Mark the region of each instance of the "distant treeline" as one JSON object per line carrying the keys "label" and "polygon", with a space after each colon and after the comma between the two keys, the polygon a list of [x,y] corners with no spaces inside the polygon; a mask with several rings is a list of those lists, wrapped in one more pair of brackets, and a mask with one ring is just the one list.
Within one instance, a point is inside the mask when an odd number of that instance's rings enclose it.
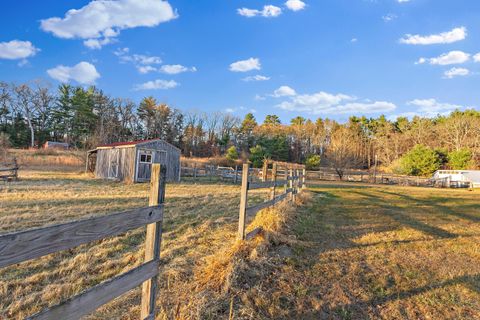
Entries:
{"label": "distant treeline", "polygon": [[402,157],[420,152],[430,152],[435,155],[435,167],[477,167],[480,156],[480,113],[474,110],[456,111],[447,116],[438,116],[434,118],[415,117],[411,120],[401,117],[394,121],[387,120],[385,116],[375,118],[351,117],[347,123],[341,124],[333,120],[319,118],[314,121],[295,116],[288,124],[283,124],[277,115],[268,115],[260,124],[253,114],[247,114],[243,120],[228,113],[212,113],[184,112],[161,103],[152,97],[146,97],[139,104],[127,99],[110,97],[95,87],[85,88],[62,84],[55,90],[43,82],[19,85],[0,82],[0,131],[2,143],[17,147],[39,147],[46,141],[57,141],[66,142],[77,148],[88,149],[102,144],[120,141],[161,138],[179,147],[185,156],[205,157],[227,155],[231,158],[248,157],[256,163],[265,157],[277,160],[306,163],[311,167],[329,165],[335,168],[369,168],[373,166],[377,157],[379,165],[386,167],[401,167]]}

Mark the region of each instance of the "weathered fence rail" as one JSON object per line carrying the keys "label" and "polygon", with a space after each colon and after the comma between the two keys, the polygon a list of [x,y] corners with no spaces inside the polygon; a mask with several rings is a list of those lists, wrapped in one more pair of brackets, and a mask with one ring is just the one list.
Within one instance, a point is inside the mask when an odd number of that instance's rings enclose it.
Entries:
{"label": "weathered fence rail", "polygon": [[[145,251],[144,264],[89,289],[59,304],[48,308],[27,318],[34,320],[78,319],[88,314],[117,297],[141,285],[142,289],[141,309],[140,318],[152,320],[155,318],[155,305],[157,290],[157,278],[159,273],[163,215],[164,211],[166,167],[159,164],[152,164],[149,203],[148,207],[132,209],[127,211],[100,216],[24,231],[0,235],[0,268],[39,258],[46,255],[73,248],[83,244],[123,234],[130,230],[146,226]],[[253,171],[248,164],[244,164],[242,169],[216,168],[218,172],[234,172],[230,178],[234,182],[241,181],[239,228],[238,239],[249,240],[263,230],[259,227],[246,234],[247,220],[255,216],[260,210],[273,206],[287,198],[294,200],[299,191],[305,187],[305,170],[286,168],[282,171],[278,170],[277,162],[272,164],[272,170]],[[262,188],[270,188],[269,200],[248,207],[248,191]],[[259,176],[264,180],[252,182],[252,175]],[[270,180],[266,181],[270,171]],[[281,172],[283,177],[277,180]],[[279,187],[283,187],[280,192]]]}
{"label": "weathered fence rail", "polygon": [[166,167],[160,167],[160,164],[153,164],[149,203],[149,207],[136,209],[120,213],[116,213],[62,224],[2,235],[0,237],[0,267],[4,267],[30,260],[49,254],[69,249],[90,242],[122,234],[126,232],[147,225],[147,233],[145,241],[145,263],[123,274],[96,286],[55,306],[49,308],[27,318],[32,319],[52,320],[61,319],[78,319],[82,316],[90,313],[102,305],[143,283],[142,294],[141,319],[154,319],[156,288],[156,278],[159,271],[161,232],[163,217],[163,207],[165,191]]}
{"label": "weathered fence rail", "polygon": [[[262,177],[264,181],[260,182],[251,183],[249,177],[249,165],[244,163],[242,171],[241,190],[238,233],[237,238],[243,240],[248,240],[252,238],[257,234],[262,231],[260,227],[256,228],[248,233],[246,233],[247,218],[250,218],[260,211],[276,204],[290,196],[290,200],[294,200],[299,191],[305,187],[305,180],[303,175],[298,168],[295,171],[295,175],[292,169],[284,171],[284,179],[280,180],[277,180],[278,170],[278,164],[273,162],[271,173],[271,181],[267,181],[268,168],[262,171],[263,173]],[[248,195],[250,190],[260,189],[263,188],[270,188],[270,199],[262,203],[251,206],[248,206]],[[277,195],[277,187],[283,186],[284,190],[281,194]]]}
{"label": "weathered fence rail", "polygon": [[17,181],[18,179],[18,173],[19,167],[16,159],[14,157],[13,163],[0,165],[0,180],[9,181],[13,180]]}

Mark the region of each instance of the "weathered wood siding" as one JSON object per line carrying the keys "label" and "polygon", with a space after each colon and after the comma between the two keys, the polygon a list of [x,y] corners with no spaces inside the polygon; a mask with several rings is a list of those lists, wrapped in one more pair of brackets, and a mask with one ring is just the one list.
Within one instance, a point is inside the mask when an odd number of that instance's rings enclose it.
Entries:
{"label": "weathered wood siding", "polygon": [[[97,150],[97,157],[95,171],[95,177],[105,179],[115,179],[128,182],[137,182],[137,171],[139,159],[138,154],[138,150],[152,150],[155,155],[152,161],[167,166],[167,173],[166,180],[170,182],[176,182],[180,180],[180,150],[167,142],[160,140],[145,143],[141,143],[135,146],[127,147],[119,147]],[[116,153],[118,153],[118,169],[115,177],[110,177],[111,165],[111,158],[116,159]]]}
{"label": "weathered wood siding", "polygon": [[[134,182],[135,164],[135,147],[130,147],[128,148],[122,148],[100,149],[97,152],[97,159],[96,163],[95,174],[97,178],[110,179],[117,179],[121,181]],[[111,156],[118,152],[118,169],[116,177],[110,177],[109,173],[110,169],[111,161]]]}
{"label": "weathered wood siding", "polygon": [[[165,151],[166,153],[157,152],[153,162],[159,163],[167,167],[167,173],[166,180],[170,182],[176,182],[180,180],[180,150],[174,146],[166,142],[161,140],[157,140],[146,143],[140,144],[136,146],[136,150],[148,150]],[[140,159],[136,159],[137,163]]]}

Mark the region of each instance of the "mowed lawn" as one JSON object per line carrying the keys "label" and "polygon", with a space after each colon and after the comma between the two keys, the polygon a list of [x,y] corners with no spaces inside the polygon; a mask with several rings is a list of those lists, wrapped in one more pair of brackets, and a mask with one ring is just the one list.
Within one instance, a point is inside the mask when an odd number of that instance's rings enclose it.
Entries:
{"label": "mowed lawn", "polygon": [[262,295],[271,296],[270,300],[263,299],[261,304],[265,316],[273,318],[306,319],[480,319],[480,191],[414,188],[406,187],[324,183],[310,187],[314,195],[312,205],[298,213],[291,230],[299,241],[293,247],[292,253],[274,275],[265,281],[264,287],[269,289]]}

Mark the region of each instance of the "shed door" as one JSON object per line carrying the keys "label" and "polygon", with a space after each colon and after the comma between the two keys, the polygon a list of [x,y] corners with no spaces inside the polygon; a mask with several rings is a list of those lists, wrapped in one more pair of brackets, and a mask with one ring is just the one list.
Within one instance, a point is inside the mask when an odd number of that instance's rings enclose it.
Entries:
{"label": "shed door", "polygon": [[153,157],[154,155],[152,151],[148,150],[140,150],[139,149],[138,154],[137,181],[148,181],[150,180],[151,172],[151,168],[153,161]]}
{"label": "shed door", "polygon": [[118,178],[119,162],[119,150],[117,149],[113,149],[109,151],[109,163],[108,178],[110,178],[114,179]]}

